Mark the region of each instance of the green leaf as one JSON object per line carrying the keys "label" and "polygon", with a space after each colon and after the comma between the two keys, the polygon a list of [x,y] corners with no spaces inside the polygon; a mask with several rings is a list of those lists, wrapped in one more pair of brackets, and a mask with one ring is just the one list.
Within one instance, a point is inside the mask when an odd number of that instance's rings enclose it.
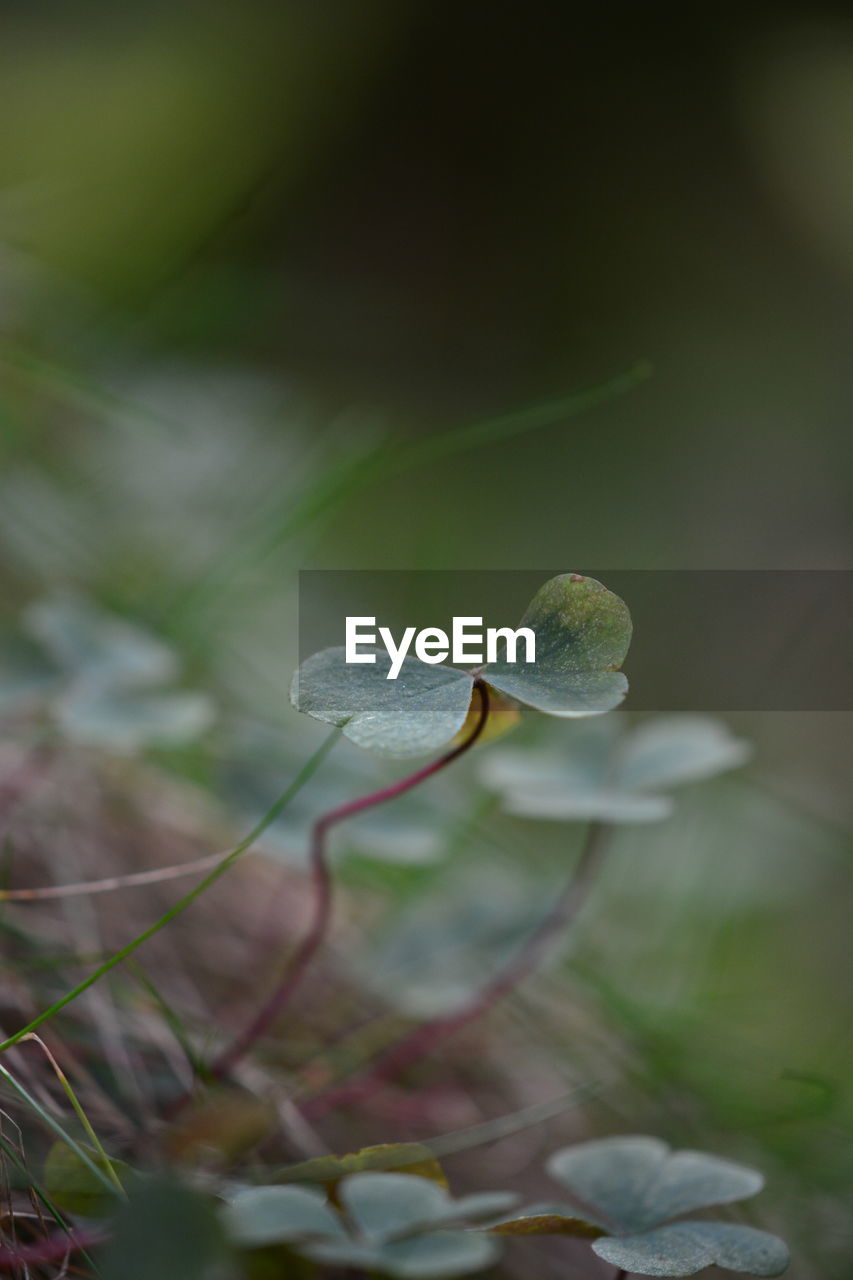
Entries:
{"label": "green leaf", "polygon": [[518,816],[555,820],[595,820],[619,823],[659,821],[669,816],[674,808],[671,798],[650,788],[668,788],[711,776],[743,764],[752,755],[749,744],[733,736],[724,724],[704,716],[658,716],[619,736],[600,734],[592,737],[589,731],[595,720],[573,729],[558,748],[495,750],[481,762],[480,777],[486,788],[500,793],[505,810]]}
{"label": "green leaf", "polygon": [[696,1209],[737,1201],[756,1194],[764,1184],[763,1176],[753,1169],[700,1152],[690,1151],[671,1152],[666,1143],[652,1137],[627,1136],[609,1138],[576,1145],[557,1152],[548,1161],[549,1172],[576,1196],[586,1212],[589,1205],[595,1215],[594,1220],[611,1232],[630,1234],[645,1231],[675,1217]]}
{"label": "green leaf", "polygon": [[461,1197],[449,1202],[443,1214],[435,1220],[446,1224],[450,1222],[482,1223],[484,1219],[492,1220],[495,1214],[504,1212],[518,1201],[517,1193],[507,1192],[480,1192]]}
{"label": "green leaf", "polygon": [[481,1193],[453,1200],[442,1186],[421,1177],[397,1173],[364,1172],[345,1178],[338,1188],[339,1198],[350,1219],[364,1238],[373,1242],[388,1241],[395,1237],[433,1226],[492,1217],[515,1203],[517,1197],[511,1193]]}
{"label": "green leaf", "polygon": [[231,1240],[246,1248],[288,1243],[304,1256],[322,1262],[400,1277],[439,1276],[465,1273],[488,1265],[499,1253],[498,1243],[465,1231],[445,1231],[448,1223],[493,1217],[516,1199],[510,1193],[481,1193],[453,1201],[441,1184],[413,1174],[362,1172],[344,1176],[336,1189],[345,1217],[341,1216],[318,1190],[297,1186],[259,1187],[238,1193],[221,1216]]}
{"label": "green leaf", "polygon": [[379,1271],[381,1255],[378,1249],[347,1238],[343,1240],[322,1240],[306,1244],[298,1249],[302,1256],[331,1266],[350,1267],[362,1270]]}
{"label": "green leaf", "polygon": [[[473,674],[445,666],[433,666],[406,657],[395,681],[386,678],[392,662],[385,650],[373,649],[374,663],[347,664],[344,646],[319,651],[300,666],[291,686],[291,701],[299,711],[339,727],[355,743],[383,755],[406,756],[428,753],[446,745],[463,726],[471,705]],[[627,690],[627,680],[617,669],[626,654],[631,634],[630,616],[624,602],[595,580],[578,574],[561,574],[546,583],[535,596],[521,622],[536,633],[536,663],[509,663],[503,658],[482,669],[490,685],[523,704],[562,718],[598,715],[620,704]]]}
{"label": "green leaf", "polygon": [[205,1198],[167,1177],[147,1180],[123,1206],[113,1220],[111,1238],[99,1258],[101,1280],[210,1280],[227,1257],[225,1237],[213,1205]]}
{"label": "green leaf", "polygon": [[618,823],[658,821],[670,815],[673,805],[667,797],[620,791],[616,785],[603,785],[604,769],[599,773],[582,766],[577,757],[569,754],[559,755],[553,750],[520,749],[496,749],[483,759],[480,769],[480,779],[485,787],[501,796],[504,810],[516,816],[550,820],[583,821],[597,820]]}
{"label": "green leaf", "polygon": [[500,1250],[497,1244],[486,1236],[462,1232],[440,1231],[386,1244],[382,1250],[379,1268],[389,1274],[405,1278],[456,1276],[480,1270],[490,1265],[498,1258]]}
{"label": "green leaf", "polygon": [[358,1267],[405,1280],[427,1280],[431,1277],[457,1276],[480,1270],[492,1264],[500,1254],[496,1242],[486,1236],[461,1232],[443,1232],[439,1231],[385,1244],[375,1249],[355,1244],[320,1243],[308,1246],[303,1252],[315,1260],[333,1265]]}
{"label": "green leaf", "polygon": [[403,757],[429,753],[445,745],[465,723],[474,682],[471,674],[448,667],[431,666],[406,657],[396,680],[386,679],[391,660],[385,651],[375,650],[375,664],[346,664],[344,646],[319,651],[299,667],[291,688],[291,700],[296,709],[312,717],[343,728],[343,734],[358,745],[382,755]]}
{"label": "green leaf", "polygon": [[441,1219],[450,1204],[448,1193],[437,1184],[429,1180],[407,1174],[374,1172],[366,1172],[345,1177],[337,1190],[342,1205],[361,1236],[372,1242],[384,1241]]}
{"label": "green leaf", "polygon": [[591,1246],[599,1256],[613,1265],[633,1274],[672,1277],[690,1276],[712,1265],[761,1277],[774,1277],[782,1274],[789,1262],[789,1250],[778,1237],[751,1227],[721,1222],[686,1222],[667,1225],[638,1236],[599,1239]]}
{"label": "green leaf", "polygon": [[568,572],[549,580],[536,594],[519,624],[532,629],[536,636],[536,660],[534,664],[495,662],[483,670],[490,684],[528,706],[562,718],[601,714],[614,708],[624,699],[628,686],[626,677],[618,670],[628,651],[632,629],[629,611],[624,602],[595,579]]}
{"label": "green leaf", "polygon": [[337,1212],[327,1204],[325,1194],[312,1189],[296,1186],[261,1186],[239,1192],[222,1211],[221,1220],[228,1236],[236,1244],[243,1247],[257,1247],[316,1237],[346,1238],[346,1233]]}
{"label": "green leaf", "polygon": [[547,1203],[531,1205],[488,1226],[488,1231],[493,1234],[506,1235],[521,1235],[560,1234],[591,1239],[598,1238],[602,1233],[601,1228],[581,1218],[572,1215],[564,1205]]}
{"label": "green leaf", "polygon": [[276,1183],[310,1183],[335,1184],[348,1174],[366,1171],[396,1171],[419,1175],[446,1187],[447,1183],[442,1169],[429,1147],[419,1143],[393,1143],[369,1146],[343,1156],[322,1156],[284,1168],[276,1173]]}
{"label": "green leaf", "polygon": [[[116,1199],[116,1192],[109,1189],[64,1141],[54,1143],[48,1152],[44,1167],[44,1182],[45,1188],[53,1202],[70,1213],[86,1217],[98,1217],[113,1209]],[[138,1176],[132,1168],[121,1161],[111,1158],[110,1163],[125,1189],[129,1190]],[[83,1147],[95,1165],[100,1165],[99,1155],[92,1147]]]}
{"label": "green leaf", "polygon": [[678,714],[656,717],[643,723],[626,737],[616,759],[619,785],[627,789],[640,791],[652,788],[667,788],[712,777],[746,763],[752,757],[752,746],[747,742],[733,736],[725,724],[710,717]]}

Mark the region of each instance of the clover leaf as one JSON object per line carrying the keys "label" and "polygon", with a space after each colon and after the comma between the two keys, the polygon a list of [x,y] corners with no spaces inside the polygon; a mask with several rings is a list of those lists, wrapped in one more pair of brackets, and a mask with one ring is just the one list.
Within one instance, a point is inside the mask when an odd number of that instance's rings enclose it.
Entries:
{"label": "clover leaf", "polygon": [[505,1210],[516,1198],[510,1193],[483,1193],[454,1200],[442,1186],[427,1178],[404,1173],[364,1172],[347,1175],[337,1184],[338,1211],[319,1190],[302,1186],[267,1186],[240,1191],[223,1211],[226,1231],[237,1246],[250,1247],[287,1243],[305,1257],[325,1264],[362,1268],[406,1280],[464,1274],[485,1268],[498,1258],[501,1246],[493,1239],[461,1229],[468,1224],[490,1218]]}
{"label": "clover leaf", "polygon": [[626,677],[618,670],[627,653],[632,631],[629,610],[622,600],[594,579],[577,574],[562,574],[548,581],[535,595],[519,625],[533,629],[536,637],[536,662],[527,666],[500,660],[486,667],[489,683],[523,704],[557,717],[576,717],[600,714],[616,707],[624,699],[628,686]]}
{"label": "clover leaf", "polygon": [[656,717],[617,737],[611,721],[600,730],[585,727],[559,749],[495,749],[482,763],[479,776],[486,788],[501,795],[505,810],[518,816],[558,820],[597,820],[619,823],[659,821],[671,815],[673,804],[668,789],[740,766],[752,756],[749,744],[733,736],[725,725],[709,717],[679,714]]}
{"label": "clover leaf", "polygon": [[598,1256],[630,1273],[655,1276],[690,1276],[712,1265],[764,1277],[780,1276],[788,1264],[788,1250],[780,1238],[741,1224],[701,1221],[670,1221],[697,1210],[754,1196],[765,1185],[762,1175],[751,1168],[698,1151],[671,1151],[667,1144],[650,1136],[623,1136],[583,1143],[556,1152],[547,1163],[552,1176],[565,1186],[587,1220],[605,1232],[591,1244]]}
{"label": "clover leaf", "polygon": [[469,673],[449,667],[434,667],[407,656],[395,681],[386,679],[391,663],[388,653],[375,650],[376,664],[347,665],[343,646],[319,651],[300,666],[290,691],[294,707],[314,718],[343,728],[344,735],[356,744],[383,755],[406,756],[429,753],[445,745],[463,725],[472,698],[473,678]]}
{"label": "clover leaf", "polygon": [[[550,580],[537,593],[520,622],[536,634],[536,661],[530,664],[508,662],[505,656],[479,670],[479,676],[495,689],[528,707],[559,717],[597,716],[618,706],[627,691],[627,679],[618,669],[627,651],[631,634],[630,614],[623,601],[594,579],[567,572]],[[464,725],[471,705],[475,673],[446,666],[430,666],[410,657],[404,659],[396,680],[387,678],[392,662],[385,651],[374,650],[375,663],[346,664],[344,646],[318,651],[298,668],[291,690],[291,700],[298,711],[342,728],[345,735],[357,744],[384,755],[407,756],[427,753],[446,745]]]}
{"label": "clover leaf", "polygon": [[771,1277],[781,1275],[789,1263],[789,1254],[784,1242],[772,1234],[747,1226],[721,1222],[695,1221],[671,1224],[633,1237],[599,1239],[592,1245],[594,1251],[606,1261],[627,1271],[642,1275],[680,1277],[693,1275],[711,1265],[756,1276]]}

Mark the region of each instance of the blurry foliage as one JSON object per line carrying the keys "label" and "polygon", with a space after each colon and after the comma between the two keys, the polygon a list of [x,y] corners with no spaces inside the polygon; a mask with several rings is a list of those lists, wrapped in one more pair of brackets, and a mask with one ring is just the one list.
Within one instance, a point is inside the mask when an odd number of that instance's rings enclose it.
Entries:
{"label": "blurry foliage", "polygon": [[480,772],[485,786],[498,792],[507,811],[518,816],[615,822],[657,821],[671,815],[674,803],[659,791],[705,778],[743,764],[752,755],[750,745],[736,739],[718,721],[683,715],[648,720],[630,733],[617,738],[615,719],[594,723],[574,738],[575,753],[568,757],[565,751],[493,751],[483,762]]}
{"label": "blurry foliage", "polygon": [[128,754],[147,746],[177,746],[192,741],[209,728],[214,716],[213,702],[206,694],[161,690],[180,675],[180,663],[175,652],[148,632],[98,610],[86,599],[68,592],[32,602],[23,617],[23,630],[37,642],[40,652],[28,648],[13,634],[4,659],[0,657],[0,705],[9,713],[39,714],[43,709],[69,741]]}
{"label": "blurry foliage", "polygon": [[[244,5],[7,7],[0,58],[0,708],[4,886],[121,874],[210,851],[263,815],[320,740],[287,706],[285,674],[295,662],[296,571],[303,566],[504,567],[565,562],[652,567],[849,565],[852,244],[849,10],[841,4],[718,7],[711,15],[533,5],[530,11],[378,0],[348,9],[247,1]],[[334,833],[340,911],[328,965],[249,1074],[247,1106],[200,1112],[139,1142],[154,1099],[167,1096],[233,1020],[231,1004],[268,979],[268,952],[301,926],[306,833],[319,813],[400,775],[341,743],[201,919],[151,960],[159,987],[118,971],[49,1026],[106,1143],[130,1162],[181,1151],[203,1187],[148,1179],[116,1220],[117,1240],[97,1257],[106,1280],[225,1275],[232,1262],[204,1178],[264,1183],[270,1168],[389,1136],[410,1142],[594,1082],[599,1092],[547,1126],[453,1159],[464,1189],[493,1181],[538,1197],[542,1159],[560,1141],[645,1128],[678,1144],[732,1151],[762,1167],[772,1188],[761,1219],[794,1242],[793,1280],[847,1280],[853,1171],[849,1074],[850,716],[761,714],[719,723],[624,714],[550,732],[531,718],[449,776]],[[547,909],[589,817],[618,823],[607,865],[579,927],[543,973],[363,1114],[339,1114],[319,1136],[300,1130],[287,1106],[377,1050],[401,1021],[452,1010],[513,953]],[[3,905],[4,1032],[58,999],[111,940],[131,937],[176,898],[168,884],[157,897]],[[102,1190],[3,1092],[3,1245],[14,1207],[20,1243],[36,1195],[35,1239]],[[446,427],[559,397],[641,357],[657,375],[636,394],[456,453],[441,434]],[[586,1267],[572,1240],[530,1255],[514,1240],[501,1270],[546,1279]],[[387,441],[412,449],[402,470]]]}

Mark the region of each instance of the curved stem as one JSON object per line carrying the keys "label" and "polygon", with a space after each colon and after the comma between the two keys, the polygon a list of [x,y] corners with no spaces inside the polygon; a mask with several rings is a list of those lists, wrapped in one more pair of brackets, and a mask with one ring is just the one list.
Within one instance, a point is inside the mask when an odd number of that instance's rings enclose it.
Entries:
{"label": "curved stem", "polygon": [[305,935],[293,954],[279,984],[248,1025],[212,1063],[208,1073],[215,1079],[223,1078],[248,1053],[279,1015],[304,977],[326,934],[331,914],[332,900],[332,880],[327,858],[326,847],[328,833],[337,824],[393,799],[417,786],[449,765],[472,747],[484,729],[489,713],[489,699],[486,683],[478,678],[473,682],[480,702],[478,719],[471,733],[458,745],[433,762],[390,786],[343,804],[322,815],[314,824],[311,835],[310,860],[315,892],[312,920]]}
{"label": "curved stem", "polygon": [[485,1014],[538,967],[552,943],[577,916],[598,873],[605,851],[608,827],[594,822],[589,827],[582,851],[570,879],[551,910],[504,968],[467,1003],[455,1012],[432,1019],[416,1027],[389,1048],[359,1074],[309,1099],[300,1109],[305,1116],[315,1119],[340,1106],[362,1101],[405,1068],[427,1055],[443,1040],[462,1027]]}
{"label": "curved stem", "polygon": [[69,884],[0,890],[0,902],[43,901],[78,896],[90,896],[129,888],[161,883],[204,871],[216,866],[227,855],[228,851],[219,851],[193,860],[160,868],[89,881],[74,882]]}

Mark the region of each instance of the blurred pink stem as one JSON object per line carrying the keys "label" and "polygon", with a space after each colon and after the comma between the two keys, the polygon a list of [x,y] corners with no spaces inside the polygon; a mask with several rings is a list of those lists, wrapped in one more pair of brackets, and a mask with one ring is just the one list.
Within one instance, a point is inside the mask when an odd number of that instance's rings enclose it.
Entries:
{"label": "blurred pink stem", "polygon": [[21,1244],[0,1248],[0,1270],[17,1270],[28,1265],[35,1265],[66,1259],[75,1251],[87,1249],[102,1242],[105,1238],[104,1232],[96,1228],[86,1228],[55,1235],[42,1240],[27,1244]]}
{"label": "blurred pink stem", "polygon": [[248,1025],[211,1064],[210,1073],[216,1080],[229,1074],[236,1064],[245,1057],[280,1014],[303,979],[326,934],[332,907],[332,882],[326,852],[327,833],[341,822],[387,802],[412,789],[442,770],[470,749],[483,731],[489,712],[489,699],[486,683],[478,678],[473,682],[480,701],[478,721],[465,740],[435,761],[394,784],[328,811],[317,820],[312,828],[310,860],[315,891],[313,915],[308,931],[294,953],[278,986]]}
{"label": "blurred pink stem", "polygon": [[570,879],[550,912],[502,970],[459,1010],[423,1023],[394,1044],[359,1074],[308,1099],[299,1109],[307,1118],[316,1119],[341,1106],[363,1101],[405,1068],[429,1054],[440,1042],[467,1024],[482,1016],[513,990],[539,966],[553,942],[577,916],[597,875],[604,855],[607,827],[594,822],[589,828],[582,851]]}

